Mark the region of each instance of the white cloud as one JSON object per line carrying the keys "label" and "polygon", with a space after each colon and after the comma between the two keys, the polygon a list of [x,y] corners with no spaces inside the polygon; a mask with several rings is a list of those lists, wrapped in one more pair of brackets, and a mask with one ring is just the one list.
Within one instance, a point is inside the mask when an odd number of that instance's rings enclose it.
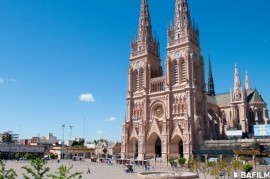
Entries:
{"label": "white cloud", "polygon": [[106,120],[106,121],[113,122],[117,120],[117,118],[113,116],[107,119]]}
{"label": "white cloud", "polygon": [[0,84],[4,84],[4,79],[0,77]]}
{"label": "white cloud", "polygon": [[16,79],[9,79],[9,82],[14,83],[16,83]]}
{"label": "white cloud", "polygon": [[98,134],[100,135],[104,133],[104,131],[100,130],[98,130],[97,133]]}
{"label": "white cloud", "polygon": [[79,96],[79,100],[83,102],[94,102],[95,100],[93,95],[89,93],[84,93],[86,94],[82,94]]}

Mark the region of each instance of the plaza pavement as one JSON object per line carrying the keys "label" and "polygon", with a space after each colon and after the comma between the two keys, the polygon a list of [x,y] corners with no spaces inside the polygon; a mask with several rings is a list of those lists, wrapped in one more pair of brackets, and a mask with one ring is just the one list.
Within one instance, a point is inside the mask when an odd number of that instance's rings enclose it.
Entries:
{"label": "plaza pavement", "polygon": [[[142,170],[142,167],[138,168],[135,168],[135,173],[125,173],[124,170],[125,168],[121,165],[112,165],[97,163],[84,162],[64,161],[60,161],[62,162],[58,163],[55,161],[50,161],[46,164],[50,169],[49,173],[48,174],[54,173],[62,164],[68,167],[72,165],[73,165],[73,168],[71,173],[73,173],[77,171],[79,172],[83,172],[82,177],[84,179],[138,179],[137,172]],[[6,169],[13,168],[16,172],[18,175],[17,179],[23,179],[23,173],[26,173],[25,170],[21,169],[22,166],[30,166],[29,162],[25,161],[8,161],[4,164],[6,164]],[[90,168],[91,172],[91,174],[87,174],[88,167]]]}
{"label": "plaza pavement", "polygon": [[[50,168],[50,172],[48,174],[54,173],[62,164],[68,167],[72,165],[73,165],[73,169],[72,169],[71,173],[73,173],[77,171],[79,172],[83,172],[82,177],[84,179],[138,179],[140,178],[136,175],[143,170],[141,166],[136,166],[135,169],[135,173],[126,173],[124,172],[125,168],[123,165],[109,165],[105,163],[98,163],[84,162],[64,161],[60,161],[62,162],[58,163],[55,161],[49,161],[46,165]],[[23,179],[23,173],[25,173],[25,170],[21,169],[22,166],[30,166],[29,162],[25,161],[8,161],[4,164],[6,164],[6,169],[13,168],[16,172],[18,175],[17,179]],[[151,170],[160,171],[167,171],[172,169],[169,167],[157,167],[155,168],[151,167]],[[262,167],[258,167],[256,171],[262,171],[260,172],[269,171],[270,167],[266,168],[265,166],[260,166]],[[214,177],[207,175],[206,179],[214,179]],[[89,167],[91,171],[91,174],[87,174],[87,171]],[[200,174],[200,178],[205,178],[201,172]],[[232,174],[231,177],[226,176],[225,178],[233,178]],[[223,178],[225,177],[220,177]]]}

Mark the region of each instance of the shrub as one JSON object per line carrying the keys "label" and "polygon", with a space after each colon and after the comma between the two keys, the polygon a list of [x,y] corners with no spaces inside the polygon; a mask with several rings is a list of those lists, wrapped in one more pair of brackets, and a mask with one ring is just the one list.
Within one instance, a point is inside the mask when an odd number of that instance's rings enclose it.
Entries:
{"label": "shrub", "polygon": [[248,163],[244,165],[243,166],[243,171],[247,173],[252,171],[253,170],[253,166]]}
{"label": "shrub", "polygon": [[180,157],[178,160],[179,165],[182,166],[186,163],[186,159],[184,157]]}

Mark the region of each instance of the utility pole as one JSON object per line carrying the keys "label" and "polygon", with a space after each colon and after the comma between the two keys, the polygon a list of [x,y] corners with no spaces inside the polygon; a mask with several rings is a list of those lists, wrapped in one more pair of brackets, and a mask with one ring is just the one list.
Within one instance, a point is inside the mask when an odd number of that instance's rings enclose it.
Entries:
{"label": "utility pole", "polygon": [[83,138],[85,141],[85,117],[83,120],[84,125],[83,123]]}
{"label": "utility pole", "polygon": [[61,152],[62,150],[61,155],[61,159],[64,159],[64,132],[65,124],[62,124],[62,132],[63,132],[61,146]]}
{"label": "utility pole", "polygon": [[70,130],[70,140],[72,140],[72,128],[75,126],[69,126]]}

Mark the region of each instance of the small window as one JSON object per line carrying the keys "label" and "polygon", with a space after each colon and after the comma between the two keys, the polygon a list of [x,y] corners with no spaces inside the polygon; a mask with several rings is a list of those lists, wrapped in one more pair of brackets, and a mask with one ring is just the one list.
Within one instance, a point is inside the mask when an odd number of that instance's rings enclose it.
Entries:
{"label": "small window", "polygon": [[186,63],[184,59],[182,62],[181,68],[182,72],[182,82],[186,82],[187,75],[186,74]]}
{"label": "small window", "polygon": [[135,81],[135,88],[137,92],[139,89],[139,75],[137,71]]}
{"label": "small window", "polygon": [[174,69],[174,80],[175,84],[178,84],[179,78],[179,73],[178,66],[177,62],[175,62]]}

